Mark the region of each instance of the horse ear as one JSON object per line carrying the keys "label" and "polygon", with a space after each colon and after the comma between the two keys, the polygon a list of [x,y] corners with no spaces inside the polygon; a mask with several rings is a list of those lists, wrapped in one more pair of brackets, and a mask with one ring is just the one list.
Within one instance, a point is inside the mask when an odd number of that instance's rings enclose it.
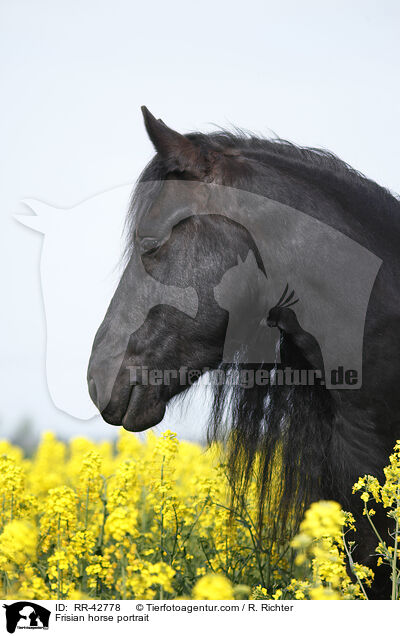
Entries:
{"label": "horse ear", "polygon": [[208,173],[209,167],[209,163],[205,155],[200,148],[186,137],[170,128],[160,119],[156,119],[144,105],[141,109],[143,114],[146,131],[155,148],[158,153],[166,163],[168,168],[172,171],[187,172],[192,175],[198,177],[203,177]]}

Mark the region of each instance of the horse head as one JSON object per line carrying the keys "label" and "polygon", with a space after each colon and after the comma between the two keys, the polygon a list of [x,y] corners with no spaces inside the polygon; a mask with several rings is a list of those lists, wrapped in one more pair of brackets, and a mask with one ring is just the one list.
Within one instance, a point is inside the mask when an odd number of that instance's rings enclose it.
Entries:
{"label": "horse head", "polygon": [[256,267],[263,268],[254,240],[241,224],[226,216],[217,190],[213,193],[209,186],[223,183],[225,174],[232,175],[241,159],[233,149],[205,145],[202,138],[177,133],[155,118],[144,108],[145,126],[157,153],[142,175],[132,200],[130,218],[126,267],[94,341],[88,372],[89,393],[104,418],[109,424],[120,425],[131,431],[142,431],[162,421],[167,404],[172,397],[184,391],[191,385],[190,378],[218,367],[223,358],[225,336],[228,322],[228,312],[218,304],[214,291],[226,271],[238,265],[238,257],[245,261],[251,249]]}

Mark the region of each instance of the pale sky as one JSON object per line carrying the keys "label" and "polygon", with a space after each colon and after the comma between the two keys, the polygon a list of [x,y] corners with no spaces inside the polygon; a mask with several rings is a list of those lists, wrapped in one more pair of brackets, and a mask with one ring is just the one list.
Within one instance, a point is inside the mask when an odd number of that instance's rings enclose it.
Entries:
{"label": "pale sky", "polygon": [[[0,0],[1,93],[0,144],[0,198],[2,292],[0,378],[1,384],[0,435],[11,432],[20,418],[30,415],[38,429],[53,429],[64,435],[111,436],[116,430],[97,418],[85,422],[68,416],[53,405],[47,387],[45,369],[46,326],[41,294],[39,270],[42,237],[14,221],[14,213],[29,213],[20,201],[29,197],[67,209],[103,191],[133,182],[153,153],[143,127],[140,105],[145,103],[155,115],[182,132],[213,129],[213,124],[228,126],[232,124],[266,135],[274,133],[297,143],[327,148],[379,183],[400,193],[400,115],[399,54],[400,6],[396,1],[342,0],[326,3],[318,1],[223,1],[134,3],[128,0],[58,0]],[[189,436],[199,436],[206,409],[197,397],[184,417],[174,410],[167,425]]]}

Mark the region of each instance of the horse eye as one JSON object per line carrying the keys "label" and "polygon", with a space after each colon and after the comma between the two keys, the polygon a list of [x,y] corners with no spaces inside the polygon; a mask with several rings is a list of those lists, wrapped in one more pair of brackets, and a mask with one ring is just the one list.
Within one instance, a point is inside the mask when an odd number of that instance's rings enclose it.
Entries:
{"label": "horse eye", "polygon": [[148,237],[143,237],[145,238],[140,239],[140,250],[142,254],[147,253],[152,253],[160,246],[160,242],[156,239]]}

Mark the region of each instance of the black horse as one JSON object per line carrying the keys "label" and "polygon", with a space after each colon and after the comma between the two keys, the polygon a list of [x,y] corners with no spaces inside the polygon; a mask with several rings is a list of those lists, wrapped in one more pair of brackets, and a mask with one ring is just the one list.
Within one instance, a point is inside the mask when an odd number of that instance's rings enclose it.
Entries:
{"label": "black horse", "polygon": [[[400,345],[399,314],[400,258],[400,202],[391,193],[366,178],[332,154],[316,149],[300,148],[285,141],[261,139],[240,133],[178,134],[143,108],[146,129],[157,153],[145,169],[133,197],[128,218],[127,266],[95,339],[88,372],[89,393],[107,422],[140,432],[162,421],[168,401],[191,386],[191,372],[221,369],[228,375],[239,369],[277,369],[278,361],[226,360],[223,349],[230,315],[216,300],[214,291],[227,271],[246,261],[250,250],[264,281],[270,279],[255,239],[245,226],[210,206],[202,188],[220,186],[250,193],[299,211],[341,233],[383,261],[372,287],[363,328],[362,385],[355,390],[289,384],[277,387],[270,384],[247,386],[216,383],[209,435],[211,440],[226,433],[222,423],[229,421],[231,455],[227,465],[237,494],[243,492],[253,471],[258,452],[262,458],[259,471],[260,519],[268,499],[273,460],[279,450],[282,460],[280,519],[284,522],[293,511],[299,520],[310,501],[333,498],[355,514],[359,527],[354,558],[374,568],[374,538],[350,489],[359,476],[367,473],[380,477],[396,438],[400,437]],[[236,289],[237,310],[249,311],[249,297],[264,312],[264,335],[276,331],[267,326],[266,319],[280,293],[258,292],[252,295]],[[190,185],[179,215],[165,192],[172,185]],[[382,581],[390,576],[382,567],[377,570],[372,596],[381,599],[389,594]],[[143,370],[169,371],[168,380],[148,382]],[[169,287],[173,301],[157,300],[159,286]],[[290,359],[312,360],[300,346]],[[175,219],[167,233],[158,230],[169,217]],[[323,266],[326,245],[320,244],[319,268]],[[320,354],[319,346],[307,328],[305,343],[312,341]],[[145,274],[151,277],[153,287],[142,289]],[[376,519],[383,529],[387,528],[388,518]],[[138,297],[145,308],[137,317]],[[182,294],[192,290],[190,303]],[[286,322],[280,321],[281,336]],[[202,206],[204,214],[193,213]],[[279,325],[279,316],[270,324]]]}

